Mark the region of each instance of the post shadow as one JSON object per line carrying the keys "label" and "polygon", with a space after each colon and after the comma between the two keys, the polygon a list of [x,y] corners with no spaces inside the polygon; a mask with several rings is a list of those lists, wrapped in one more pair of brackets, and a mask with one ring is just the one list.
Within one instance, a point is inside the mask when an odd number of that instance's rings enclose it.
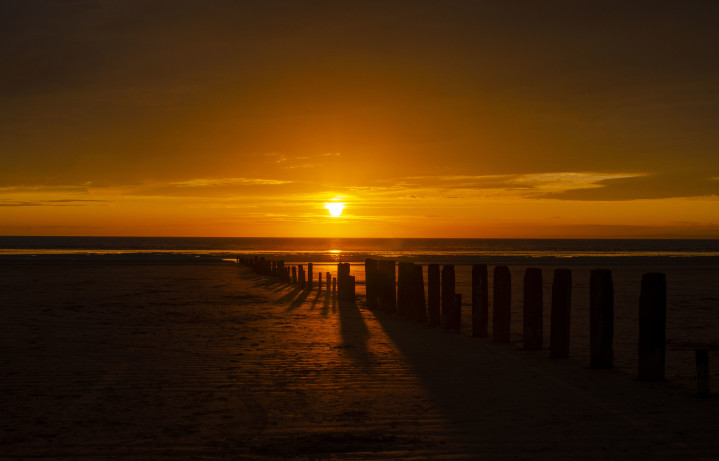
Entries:
{"label": "post shadow", "polygon": [[340,335],[342,342],[341,347],[344,354],[357,365],[365,369],[372,368],[374,361],[373,355],[368,348],[368,342],[370,334],[357,302],[349,299],[339,301],[339,308]]}

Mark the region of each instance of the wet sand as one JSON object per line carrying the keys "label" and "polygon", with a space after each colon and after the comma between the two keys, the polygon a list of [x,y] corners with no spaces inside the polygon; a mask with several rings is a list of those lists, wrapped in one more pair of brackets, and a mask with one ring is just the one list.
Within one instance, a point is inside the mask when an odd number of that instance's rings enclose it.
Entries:
{"label": "wet sand", "polygon": [[322,292],[306,292],[251,273],[250,269],[229,263],[193,264],[77,263],[3,264],[0,268],[2,322],[0,384],[0,459],[502,459],[715,459],[719,449],[715,431],[719,398],[698,399],[684,386],[673,383],[644,383],[622,370],[590,371],[583,359],[549,360],[547,352],[521,352],[516,344],[498,345],[366,310],[363,305],[339,305]]}

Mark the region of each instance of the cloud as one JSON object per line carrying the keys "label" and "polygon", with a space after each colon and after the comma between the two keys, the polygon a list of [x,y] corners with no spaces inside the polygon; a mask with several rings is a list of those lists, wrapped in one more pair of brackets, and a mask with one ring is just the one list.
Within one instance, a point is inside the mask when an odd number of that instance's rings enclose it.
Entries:
{"label": "cloud", "polygon": [[293,181],[260,178],[201,178],[183,181],[166,183],[166,186],[177,187],[212,187],[234,185],[272,185],[289,184],[293,182]]}
{"label": "cloud", "polygon": [[645,199],[659,199],[715,196],[719,195],[719,182],[715,178],[684,174],[653,174],[640,176],[601,179],[591,188],[572,189],[548,192],[543,197],[564,200],[591,201],[621,201]]}
{"label": "cloud", "polygon": [[408,199],[430,199],[434,198],[457,199],[484,198],[517,198],[522,199],[555,198],[560,194],[572,191],[599,188],[604,181],[637,177],[642,175],[633,173],[569,172],[551,172],[553,173],[485,175],[448,175],[403,177],[378,182],[376,186],[358,187],[350,189],[360,195],[369,195]]}
{"label": "cloud", "polygon": [[101,205],[115,202],[112,200],[88,199],[52,199],[54,200],[34,201],[22,201],[0,200],[0,207],[36,207],[59,206],[88,206]]}

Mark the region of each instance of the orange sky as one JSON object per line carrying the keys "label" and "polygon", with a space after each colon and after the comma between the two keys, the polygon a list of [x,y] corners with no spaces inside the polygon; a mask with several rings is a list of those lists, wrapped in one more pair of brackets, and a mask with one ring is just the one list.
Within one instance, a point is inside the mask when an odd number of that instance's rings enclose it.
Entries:
{"label": "orange sky", "polygon": [[[719,237],[719,35],[717,2],[572,2],[385,1],[381,2],[216,1],[204,2],[157,0],[112,2],[3,2],[0,6],[0,54],[4,69],[0,78],[0,235],[60,235],[409,237]],[[331,217],[324,203],[334,200],[347,204],[341,217]]]}

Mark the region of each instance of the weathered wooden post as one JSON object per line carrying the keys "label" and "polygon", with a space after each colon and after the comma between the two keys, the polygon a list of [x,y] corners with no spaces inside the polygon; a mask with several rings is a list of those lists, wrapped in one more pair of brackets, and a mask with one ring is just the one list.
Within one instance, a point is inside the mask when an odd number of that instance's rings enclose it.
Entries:
{"label": "weathered wooden post", "polygon": [[590,367],[596,369],[607,369],[613,367],[614,308],[614,296],[612,274],[610,270],[602,269],[598,269],[590,271]]}
{"label": "weathered wooden post", "polygon": [[441,280],[441,325],[445,328],[450,328],[452,323],[452,318],[455,305],[455,276],[454,265],[446,264],[442,267]]}
{"label": "weathered wooden post", "polygon": [[318,272],[318,291],[322,291],[323,286],[322,271]]}
{"label": "weathered wooden post", "polygon": [[312,290],[313,286],[313,263],[308,263],[307,278],[307,289]]}
{"label": "weathered wooden post", "polygon": [[488,276],[486,264],[474,264],[472,268],[472,337],[488,337]]}
{"label": "weathered wooden post", "polygon": [[345,296],[344,300],[352,302],[355,302],[356,299],[355,294],[355,276],[349,276],[348,274],[345,284],[346,284],[345,291]]}
{"label": "weathered wooden post", "polygon": [[570,342],[571,293],[572,289],[572,274],[570,269],[555,269],[552,290],[551,322],[550,341],[550,359],[569,358]]}
{"label": "weathered wooden post", "polygon": [[332,277],[330,272],[326,272],[326,282],[327,286],[326,287],[326,291],[329,293],[331,290]]}
{"label": "weathered wooden post", "polygon": [[395,272],[395,260],[381,260],[379,263],[379,269],[382,282],[382,291],[380,301],[380,308],[385,311],[391,313],[396,313],[396,295]]}
{"label": "weathered wooden post", "polygon": [[511,338],[511,274],[507,266],[496,266],[494,270],[493,305],[493,322],[492,341],[496,343],[503,343],[510,342]]}
{"label": "weathered wooden post", "polygon": [[380,291],[378,287],[378,264],[376,260],[372,259],[365,259],[365,277],[366,291],[367,307],[370,309],[377,309],[379,305],[379,293]]}
{"label": "weathered wooden post", "polygon": [[299,279],[299,283],[301,288],[304,289],[306,288],[306,273],[304,269],[303,265],[299,265],[298,269],[299,275],[298,273]]}
{"label": "weathered wooden post", "polygon": [[642,276],[639,312],[638,379],[645,381],[662,381],[665,376],[665,349],[666,327],[666,284],[665,273],[647,273]]}
{"label": "weathered wooden post", "polygon": [[397,310],[399,315],[408,318],[410,315],[412,296],[411,284],[414,277],[414,271],[413,264],[408,262],[399,262],[397,269]]}
{"label": "weathered wooden post", "polygon": [[523,346],[524,350],[541,350],[543,346],[543,294],[542,271],[538,268],[527,268],[524,277],[523,323]]}
{"label": "weathered wooden post", "polygon": [[292,283],[296,284],[297,283],[298,283],[297,271],[297,267],[296,266],[292,266],[291,268],[292,276]]}
{"label": "weathered wooden post", "polygon": [[427,321],[427,311],[425,297],[423,274],[422,264],[418,264],[414,266],[415,271],[413,285],[413,303],[414,319],[419,322],[423,323]]}
{"label": "weathered wooden post", "polygon": [[348,295],[349,285],[350,263],[338,263],[337,270],[337,291],[338,299],[347,299]]}
{"label": "weathered wooden post", "polygon": [[701,350],[696,350],[695,355],[697,374],[697,397],[708,397],[712,394],[710,393],[709,372],[709,351],[705,349]]}
{"label": "weathered wooden post", "polygon": [[428,310],[429,322],[431,326],[439,326],[441,322],[440,307],[441,296],[440,285],[441,285],[440,278],[440,269],[438,264],[428,264]]}
{"label": "weathered wooden post", "polygon": [[286,273],[284,265],[284,260],[279,260],[278,263],[277,276],[280,280],[281,281],[285,281],[285,273]]}

